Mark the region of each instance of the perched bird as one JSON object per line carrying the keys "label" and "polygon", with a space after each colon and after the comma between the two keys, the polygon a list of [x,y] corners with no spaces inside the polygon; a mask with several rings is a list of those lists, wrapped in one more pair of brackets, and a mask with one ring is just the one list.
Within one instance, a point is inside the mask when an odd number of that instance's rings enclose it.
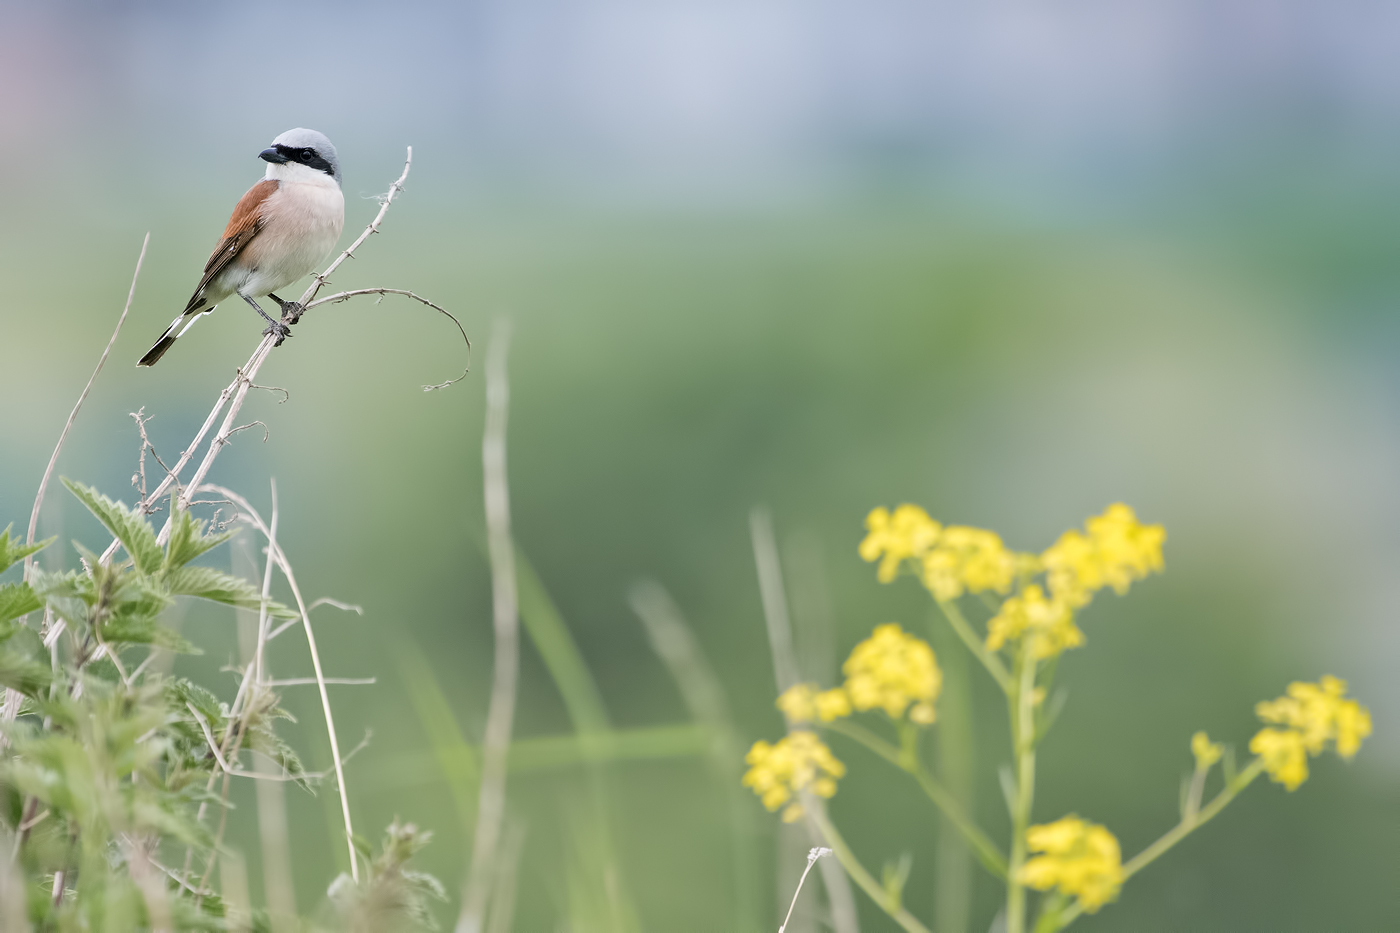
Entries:
{"label": "perched bird", "polygon": [[[328,256],[341,235],[344,219],[344,200],[340,185],[341,173],[336,151],[327,137],[311,129],[295,128],[280,135],[258,157],[268,163],[264,179],[252,187],[237,204],[219,242],[204,267],[204,273],[186,307],[137,365],[153,366],[199,316],[212,312],[216,305],[233,294],[243,299],[270,323],[264,334],[276,334],[279,346],[304,309],[295,301],[284,301],[272,292],[287,287],[312,271]],[[254,299],[263,294],[280,305],[282,320],[271,318]]]}

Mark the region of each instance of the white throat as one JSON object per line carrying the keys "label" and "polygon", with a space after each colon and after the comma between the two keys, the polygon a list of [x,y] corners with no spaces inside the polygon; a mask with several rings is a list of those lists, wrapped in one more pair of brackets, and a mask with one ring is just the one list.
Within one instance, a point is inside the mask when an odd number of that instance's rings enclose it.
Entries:
{"label": "white throat", "polygon": [[339,188],[339,183],[334,177],[321,171],[296,162],[268,163],[265,174],[266,179],[295,184],[307,184],[325,187]]}

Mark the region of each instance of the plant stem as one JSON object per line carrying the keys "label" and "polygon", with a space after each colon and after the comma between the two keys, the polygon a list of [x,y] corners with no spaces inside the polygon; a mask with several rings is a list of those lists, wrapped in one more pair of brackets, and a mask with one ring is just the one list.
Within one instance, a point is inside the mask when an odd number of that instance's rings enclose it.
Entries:
{"label": "plant stem", "polygon": [[931,933],[926,927],[896,901],[889,894],[859,862],[843,838],[828,817],[822,804],[810,795],[804,795],[803,810],[819,828],[826,841],[847,873],[866,893],[871,899],[908,933]]}
{"label": "plant stem", "polygon": [[937,600],[938,606],[956,633],[987,670],[1004,692],[1010,695],[1015,686],[1012,679],[1001,660],[987,648],[963,615],[955,602],[950,600]]}
{"label": "plant stem", "polygon": [[1007,933],[1025,933],[1025,889],[1018,877],[1025,862],[1027,853],[1026,836],[1034,797],[1035,757],[1034,693],[1037,662],[1023,638],[1017,660],[1018,676],[1015,689],[1010,695],[1012,733],[1017,772],[1016,798],[1012,815],[1013,833],[1007,877]]}
{"label": "plant stem", "polygon": [[995,844],[963,809],[953,794],[933,777],[917,758],[905,755],[897,747],[856,724],[838,720],[827,724],[827,728],[852,738],[914,777],[929,798],[950,820],[974,849],[989,872],[1001,879],[1007,878],[1007,860]]}
{"label": "plant stem", "polygon": [[[1263,759],[1257,758],[1227,784],[1213,800],[1192,817],[1185,817],[1174,827],[1123,866],[1123,880],[1125,881],[1140,871],[1217,814],[1257,778],[1263,771]],[[1083,912],[1078,902],[1062,914],[1056,930],[1063,929]]]}

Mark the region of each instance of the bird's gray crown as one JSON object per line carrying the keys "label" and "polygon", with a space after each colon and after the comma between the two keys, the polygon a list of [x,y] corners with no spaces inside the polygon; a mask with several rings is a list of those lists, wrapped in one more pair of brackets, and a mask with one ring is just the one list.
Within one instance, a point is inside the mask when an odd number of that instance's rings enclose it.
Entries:
{"label": "bird's gray crown", "polygon": [[285,147],[291,149],[313,149],[328,165],[337,182],[341,182],[341,169],[335,147],[325,135],[315,130],[298,127],[284,132],[273,140],[272,147]]}

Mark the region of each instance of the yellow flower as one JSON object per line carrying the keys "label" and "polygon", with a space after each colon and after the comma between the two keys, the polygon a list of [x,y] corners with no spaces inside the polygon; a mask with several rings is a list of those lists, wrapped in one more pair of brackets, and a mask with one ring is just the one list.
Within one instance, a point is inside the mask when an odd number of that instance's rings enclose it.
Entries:
{"label": "yellow flower", "polygon": [[1265,768],[1273,781],[1283,784],[1288,791],[1293,791],[1308,778],[1307,757],[1302,734],[1294,730],[1266,728],[1255,735],[1249,744],[1249,750],[1262,758]]}
{"label": "yellow flower", "polygon": [[804,683],[795,685],[779,696],[776,704],[790,722],[797,724],[817,720],[828,722],[851,714],[850,700],[842,687],[819,692],[814,684]]}
{"label": "yellow flower", "polygon": [[1115,837],[1103,826],[1086,822],[1073,814],[1050,824],[1032,826],[1027,831],[1027,845],[1032,852],[1044,853],[1028,859],[1017,878],[1020,882],[1041,891],[1056,887],[1063,894],[1077,897],[1085,912],[1094,913],[1105,903],[1115,899],[1123,880],[1120,847]]}
{"label": "yellow flower", "polygon": [[900,718],[908,708],[911,721],[927,725],[935,720],[934,702],[941,689],[941,675],[934,653],[927,643],[903,631],[896,623],[877,626],[870,637],[856,646],[842,668],[847,678],[844,689],[852,707],[860,712],[880,707],[892,718]]}
{"label": "yellow flower", "polygon": [[1296,729],[1303,735],[1305,748],[1312,755],[1320,754],[1328,740],[1335,740],[1337,752],[1349,760],[1360,747],[1361,740],[1370,735],[1372,727],[1369,713],[1354,700],[1345,699],[1346,682],[1338,678],[1325,676],[1316,684],[1296,681],[1288,686],[1288,696],[1259,703],[1256,707],[1257,714],[1263,721]]}
{"label": "yellow flower", "polygon": [[1084,634],[1075,624],[1071,606],[1060,599],[1046,599],[1043,589],[1037,585],[1026,585],[1021,594],[1006,599],[997,614],[988,623],[987,649],[997,651],[1007,643],[1028,635],[1032,638],[1030,645],[1032,653],[1037,659],[1046,659],[1057,655],[1066,649],[1076,647],[1084,643]]}
{"label": "yellow flower", "polygon": [[892,514],[883,506],[872,510],[866,518],[867,535],[859,547],[860,556],[868,562],[881,560],[877,575],[880,582],[891,582],[905,559],[921,557],[936,542],[941,530],[939,523],[931,519],[923,509],[909,504],[900,505]]}
{"label": "yellow flower", "polygon": [[1308,776],[1306,755],[1319,755],[1331,741],[1339,755],[1348,760],[1358,751],[1361,743],[1372,731],[1371,714],[1354,700],[1345,698],[1346,682],[1335,677],[1325,676],[1317,683],[1295,682],[1288,686],[1287,696],[1257,704],[1256,713],[1264,722],[1285,727],[1262,729],[1251,741],[1250,750],[1261,757],[1272,780],[1284,784],[1289,791],[1297,788]]}
{"label": "yellow flower", "polygon": [[837,791],[836,781],[844,775],[845,767],[811,731],[794,731],[775,744],[759,741],[754,744],[744,760],[751,766],[742,779],[743,785],[752,788],[769,811],[775,811],[786,804],[782,817],[785,822],[792,822],[802,815],[801,805],[793,800],[799,792],[806,790],[826,799],[832,797]]}
{"label": "yellow flower", "polygon": [[1205,731],[1197,731],[1191,739],[1191,748],[1196,761],[1196,767],[1198,771],[1206,771],[1223,756],[1224,747],[1219,743],[1212,743]]}
{"label": "yellow flower", "polygon": [[1017,559],[1006,549],[998,535],[991,531],[964,526],[947,526],[939,537],[936,546],[922,556],[923,582],[939,600],[953,600],[966,592],[976,593],[990,591],[1004,593],[1009,589],[1017,569]]}
{"label": "yellow flower", "polygon": [[1075,530],[1066,531],[1058,541],[1041,555],[1052,595],[1074,606],[1086,605],[1098,590],[1110,586],[1120,595],[1126,592],[1131,582],[1145,578],[1150,572],[1159,572],[1163,569],[1162,548],[1166,535],[1161,525],[1141,525],[1130,507],[1118,502],[1101,514],[1086,521],[1086,534]]}

